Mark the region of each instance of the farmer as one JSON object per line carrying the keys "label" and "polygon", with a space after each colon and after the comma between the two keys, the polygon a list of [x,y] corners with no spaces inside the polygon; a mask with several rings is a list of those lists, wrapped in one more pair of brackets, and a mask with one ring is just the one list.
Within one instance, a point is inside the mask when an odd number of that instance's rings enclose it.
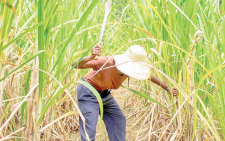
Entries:
{"label": "farmer", "polygon": [[[87,69],[92,68],[93,70],[86,74],[82,79],[87,82],[91,84],[99,93],[102,99],[103,105],[103,120],[106,126],[110,141],[125,141],[126,133],[126,119],[122,111],[117,103],[114,99],[110,92],[110,89],[118,89],[121,84],[127,79],[125,78],[132,77],[141,80],[149,79],[150,69],[146,65],[147,58],[147,54],[143,47],[136,45],[131,46],[124,54],[112,56],[100,57],[96,60],[94,58],[100,55],[101,51],[101,42],[97,46],[93,47],[91,55],[82,59],[74,68],[83,69]],[[99,113],[99,105],[97,100],[93,93],[87,88],[83,85],[79,84],[77,88],[77,93],[78,105],[85,119],[85,128],[90,139],[92,141],[95,139],[96,129]],[[151,81],[165,89],[169,94],[170,92],[168,85],[163,82],[159,79],[152,75],[151,76]],[[80,132],[82,141],[87,141],[85,134],[82,121],[83,120],[79,119]],[[173,95],[176,96],[178,92],[174,87],[172,90]],[[103,65],[103,69],[99,70]],[[77,62],[75,61],[73,65]]]}

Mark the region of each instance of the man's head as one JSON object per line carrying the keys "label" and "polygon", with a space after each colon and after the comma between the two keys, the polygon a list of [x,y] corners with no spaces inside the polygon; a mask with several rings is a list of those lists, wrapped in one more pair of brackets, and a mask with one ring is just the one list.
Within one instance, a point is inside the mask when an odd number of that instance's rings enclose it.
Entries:
{"label": "man's head", "polygon": [[114,57],[116,68],[121,72],[127,75],[128,76],[141,80],[148,79],[150,75],[150,70],[148,66],[147,65],[147,54],[144,48],[138,45],[132,45],[131,47],[127,49],[127,51],[123,54],[119,55],[115,55]]}

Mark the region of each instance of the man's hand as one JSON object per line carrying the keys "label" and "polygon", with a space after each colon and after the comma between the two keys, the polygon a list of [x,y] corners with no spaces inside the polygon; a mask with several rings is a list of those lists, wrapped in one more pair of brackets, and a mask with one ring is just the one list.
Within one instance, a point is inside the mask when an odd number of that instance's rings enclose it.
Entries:
{"label": "man's hand", "polygon": [[93,59],[97,56],[100,56],[101,52],[101,49],[102,43],[103,42],[99,43],[94,47],[92,48],[92,52],[90,58]]}
{"label": "man's hand", "polygon": [[[94,59],[95,59],[95,57],[100,55],[101,53],[101,47],[102,43],[98,43],[97,46],[93,47],[92,50],[91,55],[86,57],[83,57],[78,63],[78,65],[77,62],[79,60],[74,61],[72,65],[74,68],[81,69],[85,69],[92,68],[92,65],[88,63],[90,61]],[[73,65],[77,64],[76,66]]]}
{"label": "man's hand", "polygon": [[[173,86],[172,91],[173,96],[177,96],[178,95],[178,91],[176,87],[175,89]],[[170,95],[171,93],[169,87],[167,87],[166,90]]]}

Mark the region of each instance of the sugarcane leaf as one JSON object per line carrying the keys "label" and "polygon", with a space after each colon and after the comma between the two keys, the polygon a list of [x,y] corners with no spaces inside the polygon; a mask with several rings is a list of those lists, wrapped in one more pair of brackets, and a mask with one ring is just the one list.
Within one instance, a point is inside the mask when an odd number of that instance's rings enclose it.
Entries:
{"label": "sugarcane leaf", "polygon": [[12,71],[6,75],[2,78],[1,77],[0,82],[9,76],[22,67],[32,60],[39,55],[45,52],[43,49],[42,51],[40,51],[36,54],[31,57],[26,61],[17,67]]}
{"label": "sugarcane leaf", "polygon": [[166,107],[161,104],[161,103],[156,100],[152,98],[146,94],[133,89],[123,86],[121,87],[123,87],[133,92],[133,93],[142,97],[153,102],[154,102],[165,109],[168,109]]}

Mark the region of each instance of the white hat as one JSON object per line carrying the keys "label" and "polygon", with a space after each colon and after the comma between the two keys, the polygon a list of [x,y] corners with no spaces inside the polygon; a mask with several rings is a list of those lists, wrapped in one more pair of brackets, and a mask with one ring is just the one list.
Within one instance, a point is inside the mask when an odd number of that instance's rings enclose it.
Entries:
{"label": "white hat", "polygon": [[123,54],[114,56],[115,64],[118,70],[122,72],[127,75],[136,79],[143,80],[148,79],[150,75],[150,69],[147,65],[147,54],[143,47],[141,47],[137,45],[133,45]]}

